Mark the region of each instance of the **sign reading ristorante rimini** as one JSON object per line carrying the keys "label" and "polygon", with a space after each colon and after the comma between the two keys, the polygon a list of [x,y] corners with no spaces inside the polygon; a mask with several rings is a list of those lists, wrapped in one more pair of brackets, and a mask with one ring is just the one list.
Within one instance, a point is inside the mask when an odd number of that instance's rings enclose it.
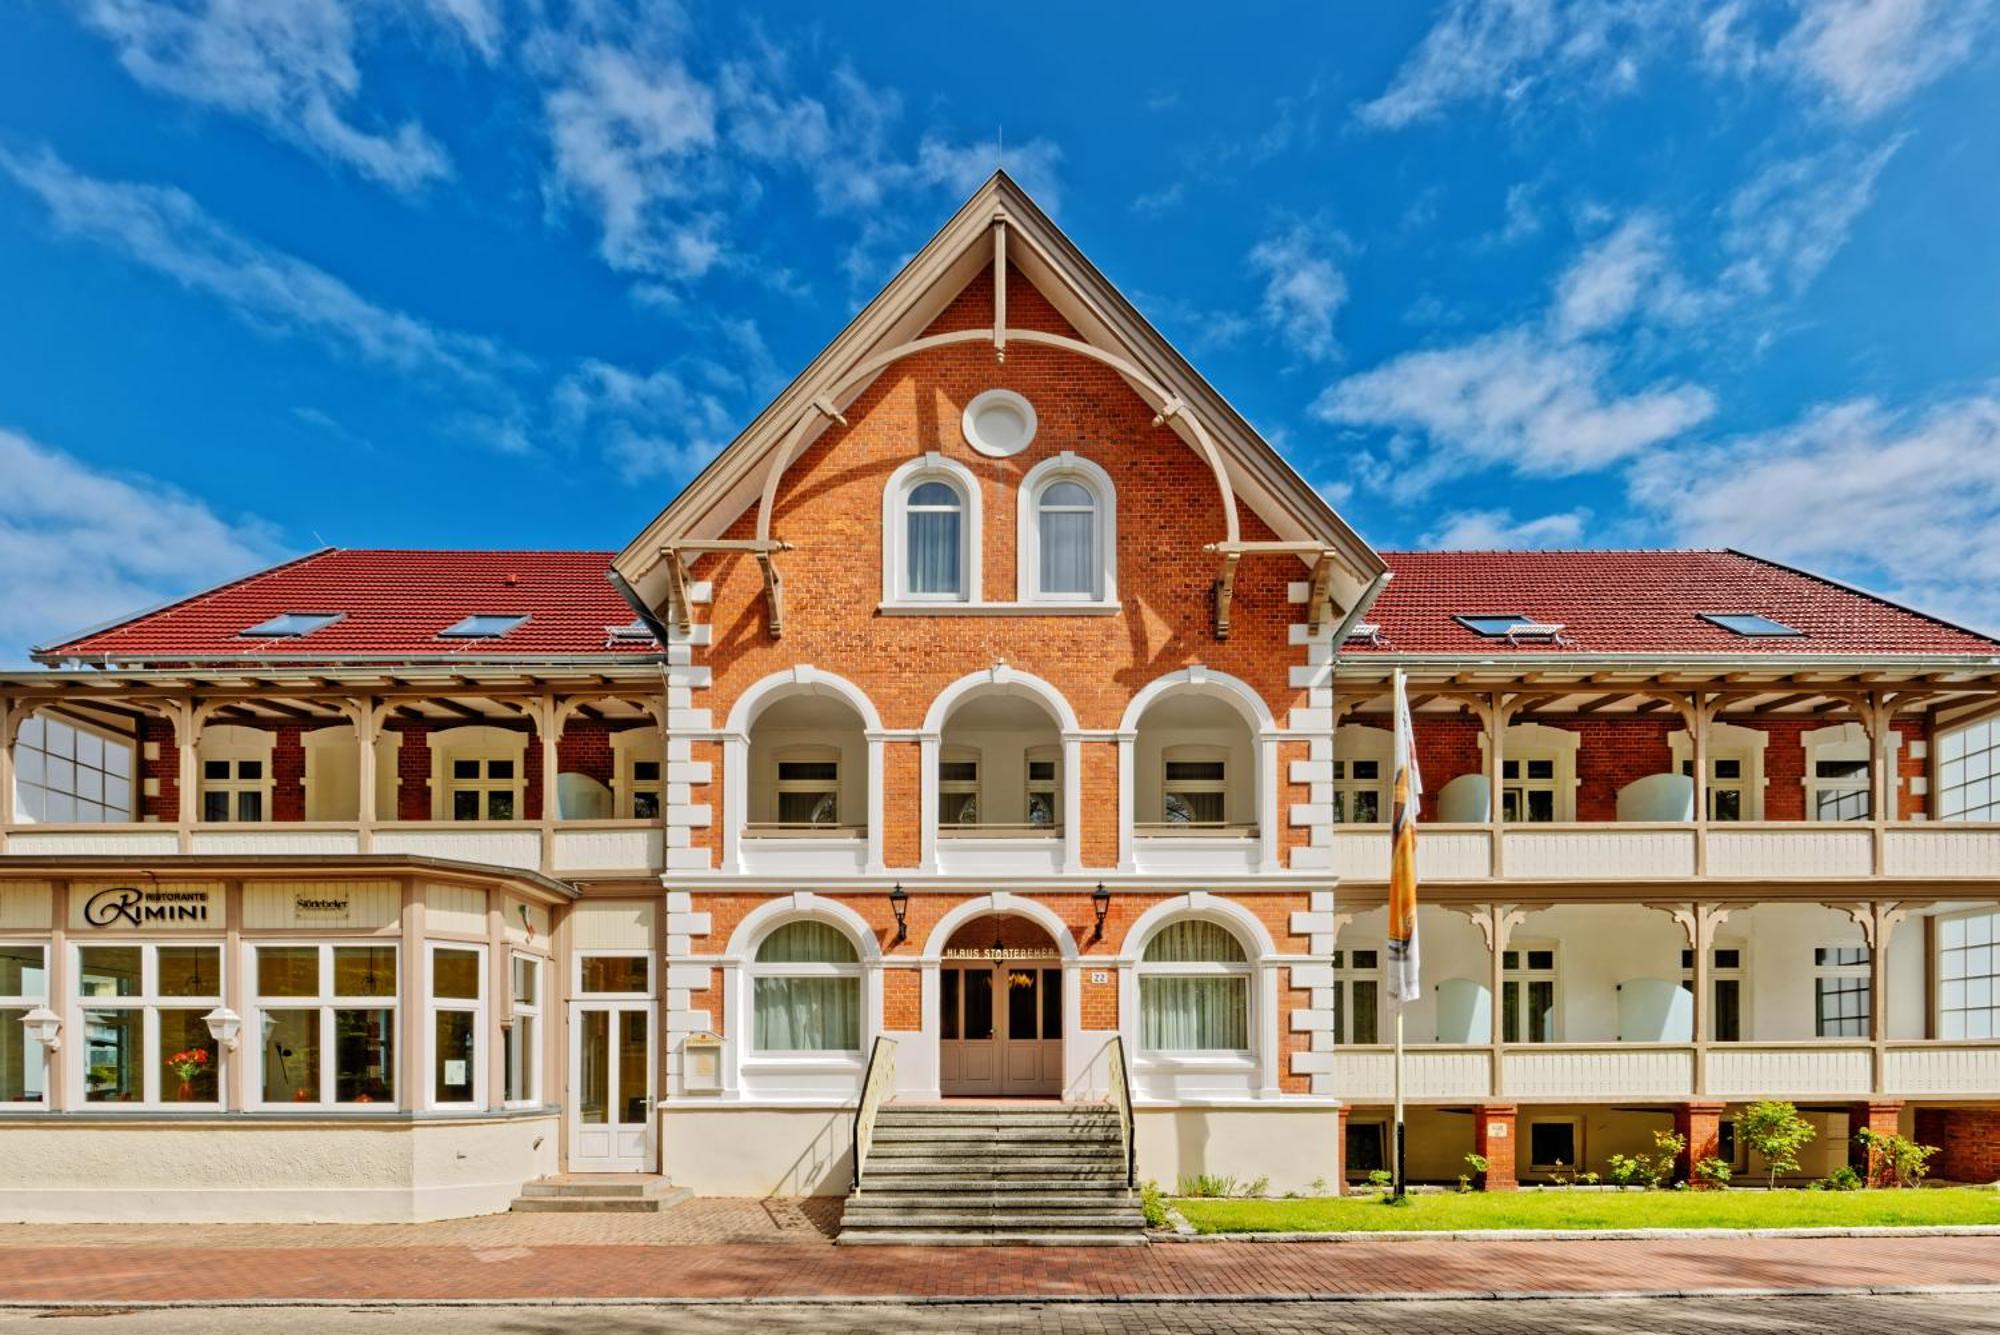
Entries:
{"label": "sign reading ristorante rimini", "polygon": [[197,884],[129,885],[74,885],[70,898],[71,929],[114,931],[182,930],[216,928],[223,926],[223,898],[220,886]]}

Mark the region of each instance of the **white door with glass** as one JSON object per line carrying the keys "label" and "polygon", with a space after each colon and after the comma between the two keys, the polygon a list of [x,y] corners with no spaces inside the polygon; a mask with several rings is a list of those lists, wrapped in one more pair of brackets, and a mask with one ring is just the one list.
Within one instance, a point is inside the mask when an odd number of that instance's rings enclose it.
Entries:
{"label": "white door with glass", "polygon": [[578,1002],[572,1004],[570,1101],[571,1137],[569,1167],[572,1172],[656,1172],[658,1162],[654,1090],[656,1086],[653,1002]]}

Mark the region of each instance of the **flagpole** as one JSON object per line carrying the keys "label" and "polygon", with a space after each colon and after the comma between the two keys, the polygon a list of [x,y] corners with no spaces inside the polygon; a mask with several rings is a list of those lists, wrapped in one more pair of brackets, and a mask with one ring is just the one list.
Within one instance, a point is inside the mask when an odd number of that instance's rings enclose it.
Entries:
{"label": "flagpole", "polygon": [[1403,1086],[1404,1064],[1404,1019],[1403,1008],[1398,1006],[1395,1019],[1394,1056],[1394,1102],[1393,1121],[1394,1197],[1400,1201],[1405,1195],[1405,1144]]}

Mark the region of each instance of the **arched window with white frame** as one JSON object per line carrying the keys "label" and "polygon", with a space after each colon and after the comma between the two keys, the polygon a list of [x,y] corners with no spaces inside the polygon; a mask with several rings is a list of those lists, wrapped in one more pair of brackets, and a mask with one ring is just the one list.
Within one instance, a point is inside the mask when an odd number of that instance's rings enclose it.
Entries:
{"label": "arched window with white frame", "polygon": [[933,453],[908,462],[892,474],[884,490],[883,602],[887,603],[980,602],[980,495],[977,479],[963,465]]}
{"label": "arched window with white frame", "polygon": [[1148,939],[1138,969],[1141,1053],[1185,1054],[1190,1053],[1244,1055],[1251,1050],[1251,999],[1253,967],[1242,942],[1227,927],[1205,918],[1189,917],[1167,923]]}
{"label": "arched window with white frame", "polygon": [[1100,603],[1116,601],[1115,491],[1109,476],[1095,463],[1066,452],[1038,464],[1024,479],[1021,490],[1019,570],[1019,597],[1022,602]]}
{"label": "arched window with white frame", "polygon": [[841,928],[819,919],[801,918],[779,925],[760,941],[751,967],[752,1048],[759,1053],[859,1053],[862,1044],[863,969],[856,945]]}

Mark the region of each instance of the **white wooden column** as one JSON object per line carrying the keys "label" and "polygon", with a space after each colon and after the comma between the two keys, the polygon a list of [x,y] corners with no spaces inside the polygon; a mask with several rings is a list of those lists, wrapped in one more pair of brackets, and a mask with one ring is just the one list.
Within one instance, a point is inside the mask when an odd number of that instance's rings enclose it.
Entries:
{"label": "white wooden column", "polygon": [[1259,870],[1274,871],[1278,868],[1278,850],[1281,842],[1278,798],[1279,776],[1277,759],[1279,737],[1274,733],[1259,733],[1256,739],[1258,818],[1260,837]]}
{"label": "white wooden column", "polygon": [[357,810],[357,848],[360,853],[372,853],[374,827],[380,816],[377,806],[378,763],[376,749],[379,722],[376,715],[376,702],[374,696],[362,696],[350,700],[357,747],[357,782],[359,788]]}
{"label": "white wooden column", "polygon": [[1118,870],[1129,872],[1135,870],[1134,827],[1136,816],[1135,796],[1136,732],[1122,732],[1117,735],[1118,749]]}
{"label": "white wooden column", "polygon": [[723,767],[722,842],[722,869],[740,873],[743,869],[741,842],[748,819],[748,737],[742,734],[726,734],[721,737]]}
{"label": "white wooden column", "polygon": [[865,871],[871,874],[881,873],[886,870],[884,851],[885,812],[885,774],[886,746],[884,737],[878,733],[868,733],[867,738],[867,807]]}
{"label": "white wooden column", "polygon": [[[7,837],[7,828],[15,820],[14,803],[13,753],[18,733],[18,724],[14,717],[15,700],[0,694],[0,852],[5,852]],[[132,784],[137,788],[138,780],[135,763]]]}
{"label": "white wooden column", "polygon": [[1081,850],[1083,741],[1080,735],[1066,732],[1062,737],[1061,752],[1062,786],[1060,819],[1063,831],[1063,869],[1067,872],[1080,872],[1083,866]]}
{"label": "white wooden column", "polygon": [[939,735],[927,734],[920,737],[920,868],[925,871],[935,871],[937,867],[937,833],[939,806],[937,789],[941,740]]}

